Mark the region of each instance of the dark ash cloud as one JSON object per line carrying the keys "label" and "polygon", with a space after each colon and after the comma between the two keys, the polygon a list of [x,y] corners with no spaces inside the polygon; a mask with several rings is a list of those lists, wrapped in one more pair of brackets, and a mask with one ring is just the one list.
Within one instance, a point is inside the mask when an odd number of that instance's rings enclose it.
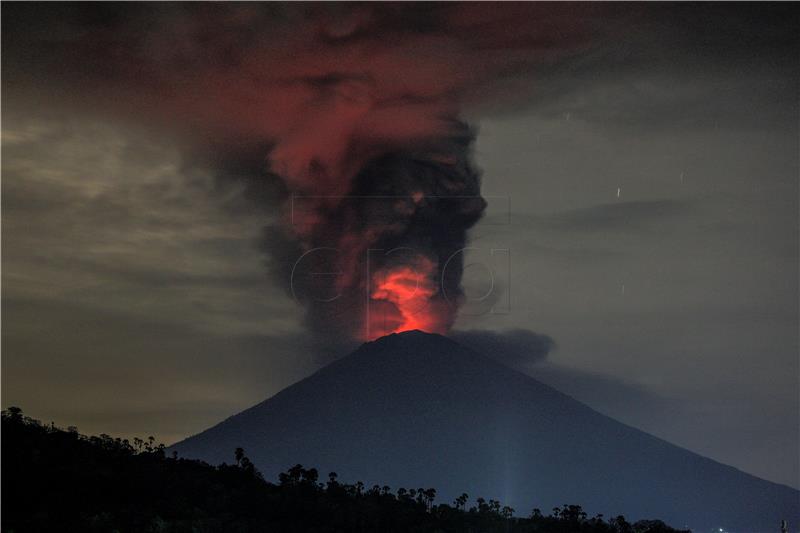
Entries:
{"label": "dark ash cloud", "polygon": [[[264,210],[279,208],[279,229],[271,229],[266,238],[271,272],[306,309],[305,323],[322,344],[373,338],[395,331],[417,327],[442,334],[453,325],[462,296],[461,281],[467,232],[481,216],[486,202],[480,197],[480,175],[471,162],[473,131],[460,118],[465,107],[489,97],[498,80],[514,75],[528,75],[534,66],[566,57],[585,45],[591,10],[529,4],[441,4],[411,7],[393,4],[325,5],[159,5],[153,8],[129,7],[126,16],[101,17],[104,11],[58,7],[58,17],[31,6],[15,9],[3,37],[12,50],[4,74],[21,85],[37,87],[42,68],[75,106],[96,106],[108,113],[176,129],[189,145],[223,153],[210,159],[221,175],[245,181],[248,197],[264,203]],[[302,266],[296,261],[323,248],[336,254],[321,260],[311,254]],[[296,281],[299,267],[308,265],[303,284]],[[33,27],[51,27],[52,33],[25,32]],[[295,198],[303,198],[307,209],[295,210]],[[408,296],[408,284],[416,284],[415,296]]]}

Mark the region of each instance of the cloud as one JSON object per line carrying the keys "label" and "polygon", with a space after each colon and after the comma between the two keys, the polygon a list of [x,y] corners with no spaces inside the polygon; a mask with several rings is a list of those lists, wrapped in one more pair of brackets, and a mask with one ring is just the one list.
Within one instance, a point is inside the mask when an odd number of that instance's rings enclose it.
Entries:
{"label": "cloud", "polygon": [[[79,9],[65,11],[65,20],[48,18],[40,10],[21,8],[11,16],[20,26],[51,25],[74,37],[69,46],[55,47],[52,39],[12,28],[10,71],[19,79],[48,65],[48,77],[60,85],[85,87],[73,105],[86,106],[95,91],[103,94],[106,112],[173,129],[190,145],[230,151],[213,161],[220,174],[244,179],[249,197],[264,196],[266,210],[281,205],[269,196],[303,198],[309,209],[282,206],[283,229],[268,233],[269,270],[284,284],[303,285],[299,300],[306,309],[305,323],[324,345],[345,338],[371,338],[416,325],[435,332],[446,332],[455,320],[460,297],[463,254],[468,230],[481,217],[480,176],[471,163],[472,129],[461,120],[461,112],[472,100],[485,98],[496,80],[575,52],[585,41],[587,14],[555,6],[442,4],[431,7],[379,4],[335,6],[266,6],[155,6],[146,11],[131,7],[130,20],[114,18],[101,21]],[[412,277],[419,287],[431,287],[422,298],[427,314],[411,301],[405,284]],[[284,188],[256,187],[251,175],[271,184],[279,176]],[[327,249],[335,254],[299,254]],[[22,53],[16,38],[30,46]],[[61,60],[50,64],[54,52]]]}
{"label": "cloud", "polygon": [[548,335],[522,329],[513,329],[502,331],[472,329],[452,331],[448,336],[452,339],[482,354],[530,375],[605,412],[625,412],[630,405],[640,405],[647,409],[657,407],[653,412],[662,410],[665,401],[641,385],[608,375],[569,367],[549,359],[557,346],[555,340]]}
{"label": "cloud", "polygon": [[692,213],[692,206],[689,201],[673,199],[661,199],[657,200],[625,201],[597,205],[578,209],[537,216],[526,215],[522,214],[522,218],[544,229],[572,232],[593,232],[616,231],[638,232],[672,219]]}
{"label": "cloud", "polygon": [[557,348],[553,337],[523,329],[514,329],[503,331],[481,330],[455,330],[449,337],[482,354],[529,375],[542,382],[586,404],[599,411],[640,428],[651,428],[651,421],[662,417],[685,415],[687,410],[682,402],[666,398],[637,383],[616,376],[570,367],[550,359],[550,354]]}
{"label": "cloud", "polygon": [[526,372],[537,379],[573,397],[606,414],[617,417],[637,427],[648,427],[647,419],[658,419],[670,411],[678,410],[681,403],[672,401],[657,394],[643,385],[615,376],[573,368],[551,361],[541,361],[540,364],[530,365],[526,368]]}
{"label": "cloud", "polygon": [[3,401],[17,404],[46,421],[53,420],[62,425],[76,424],[84,431],[94,433],[106,432],[124,437],[153,435],[168,443],[198,431],[279,391],[287,384],[300,379],[317,368],[308,336],[300,333],[275,333],[219,332],[176,321],[166,321],[156,314],[151,318],[139,312],[98,308],[81,303],[12,298],[3,294]]}
{"label": "cloud", "polygon": [[65,301],[110,311],[121,311],[229,333],[245,331],[260,332],[271,327],[296,328],[293,303],[265,277],[257,244],[263,226],[271,222],[273,215],[242,207],[241,186],[231,193],[220,194],[217,182],[207,169],[185,168],[180,154],[165,138],[88,119],[55,120],[7,114],[3,133],[17,139],[9,148],[4,145],[3,174],[3,274],[4,296],[43,301]]}
{"label": "cloud", "polygon": [[544,360],[556,346],[555,341],[549,336],[522,329],[515,329],[502,332],[472,329],[473,330],[458,330],[451,332],[448,336],[454,340],[482,354],[498,360],[509,366],[516,367]]}
{"label": "cloud", "polygon": [[15,81],[10,88],[14,95],[49,90],[39,82],[45,73],[50,84],[81,86],[82,92],[68,97],[72,103],[148,117],[163,123],[175,122],[232,139],[279,139],[272,156],[284,169],[282,173],[300,179],[310,155],[330,169],[341,169],[369,153],[349,150],[348,145],[398,143],[449,131],[449,120],[462,104],[502,97],[490,89],[499,79],[529,74],[533,66],[559,60],[586,47],[600,7],[572,8],[558,5],[514,4],[491,6],[454,3],[427,5],[372,4],[310,5],[293,4],[125,6],[113,13],[81,6],[59,6],[47,11],[34,6],[18,6],[8,11],[3,23],[4,73]]}
{"label": "cloud", "polygon": [[796,30],[796,13],[791,6],[775,5],[757,12],[747,5],[694,5],[678,10],[667,4],[623,12],[611,9],[604,13],[604,30],[592,47],[583,53],[537,71],[537,83],[527,89],[528,99],[505,111],[499,105],[496,111],[518,114],[523,106],[538,117],[562,119],[568,113],[574,122],[593,124],[607,131],[634,130],[643,134],[733,128],[762,130],[778,127],[791,131],[796,127],[798,71],[794,59],[800,51],[800,42]]}

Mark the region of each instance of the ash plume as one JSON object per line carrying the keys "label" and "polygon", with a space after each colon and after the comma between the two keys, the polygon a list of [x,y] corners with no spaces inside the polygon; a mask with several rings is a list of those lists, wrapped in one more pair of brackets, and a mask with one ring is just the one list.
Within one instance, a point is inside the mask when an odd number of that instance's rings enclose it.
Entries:
{"label": "ash plume", "polygon": [[389,151],[369,161],[354,175],[344,196],[310,195],[292,197],[292,227],[281,230],[287,240],[299,242],[300,247],[284,246],[291,253],[284,257],[282,277],[291,279],[293,295],[302,300],[308,309],[307,319],[313,330],[326,336],[370,339],[399,330],[414,329],[445,333],[453,323],[461,295],[462,252],[467,240],[467,231],[480,217],[486,204],[480,196],[480,179],[469,159],[472,133],[465,125],[453,122],[451,134],[400,150]]}
{"label": "ash plume", "polygon": [[[462,254],[469,228],[478,221],[486,205],[480,194],[480,178],[469,156],[474,133],[463,119],[464,112],[526,99],[536,67],[549,66],[585,47],[585,36],[594,8],[536,4],[441,3],[423,4],[272,4],[159,4],[118,6],[103,17],[78,5],[20,7],[4,25],[4,45],[19,49],[3,67],[12,95],[34,100],[43,96],[35,74],[44,69],[66,89],[46,96],[93,113],[106,113],[175,130],[196,153],[221,149],[237,155],[241,146],[264,146],[263,167],[256,173],[271,185],[249,189],[269,192],[257,199],[269,208],[279,205],[281,223],[267,229],[264,241],[271,273],[306,308],[306,322],[314,336],[323,340],[372,338],[389,332],[417,328],[445,334],[453,324],[461,297]],[[242,170],[225,157],[209,154],[208,159],[222,161],[238,176]]]}

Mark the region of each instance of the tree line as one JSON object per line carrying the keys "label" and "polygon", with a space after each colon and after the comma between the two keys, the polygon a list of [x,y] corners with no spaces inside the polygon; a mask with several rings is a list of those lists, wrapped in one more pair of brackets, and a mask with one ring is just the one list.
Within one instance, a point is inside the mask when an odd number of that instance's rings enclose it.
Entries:
{"label": "tree line", "polygon": [[45,531],[203,533],[295,532],[510,533],[678,533],[659,520],[629,522],[623,517],[589,516],[579,505],[564,505],[547,513],[535,508],[526,516],[516,516],[515,510],[492,499],[476,498],[473,503],[465,493],[449,503],[436,503],[435,488],[400,488],[395,491],[388,486],[342,483],[334,471],[321,481],[318,470],[297,465],[280,474],[276,484],[265,480],[241,447],[234,450],[231,464],[214,465],[167,454],[165,447],[153,438],[127,440],[104,435],[84,436],[74,426],[63,429],[25,416],[19,408],[12,407],[2,412],[2,532],[17,533]]}

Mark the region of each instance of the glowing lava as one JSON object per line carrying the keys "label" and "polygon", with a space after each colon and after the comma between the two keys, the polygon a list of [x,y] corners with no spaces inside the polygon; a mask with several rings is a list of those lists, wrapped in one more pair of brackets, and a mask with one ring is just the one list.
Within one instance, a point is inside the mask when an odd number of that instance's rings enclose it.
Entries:
{"label": "glowing lava", "polygon": [[372,279],[373,288],[368,313],[366,339],[371,340],[388,334],[417,329],[433,333],[446,333],[449,327],[446,303],[437,297],[439,292],[434,277],[437,271],[437,265],[429,259],[420,255],[413,264],[393,266],[375,273]]}

